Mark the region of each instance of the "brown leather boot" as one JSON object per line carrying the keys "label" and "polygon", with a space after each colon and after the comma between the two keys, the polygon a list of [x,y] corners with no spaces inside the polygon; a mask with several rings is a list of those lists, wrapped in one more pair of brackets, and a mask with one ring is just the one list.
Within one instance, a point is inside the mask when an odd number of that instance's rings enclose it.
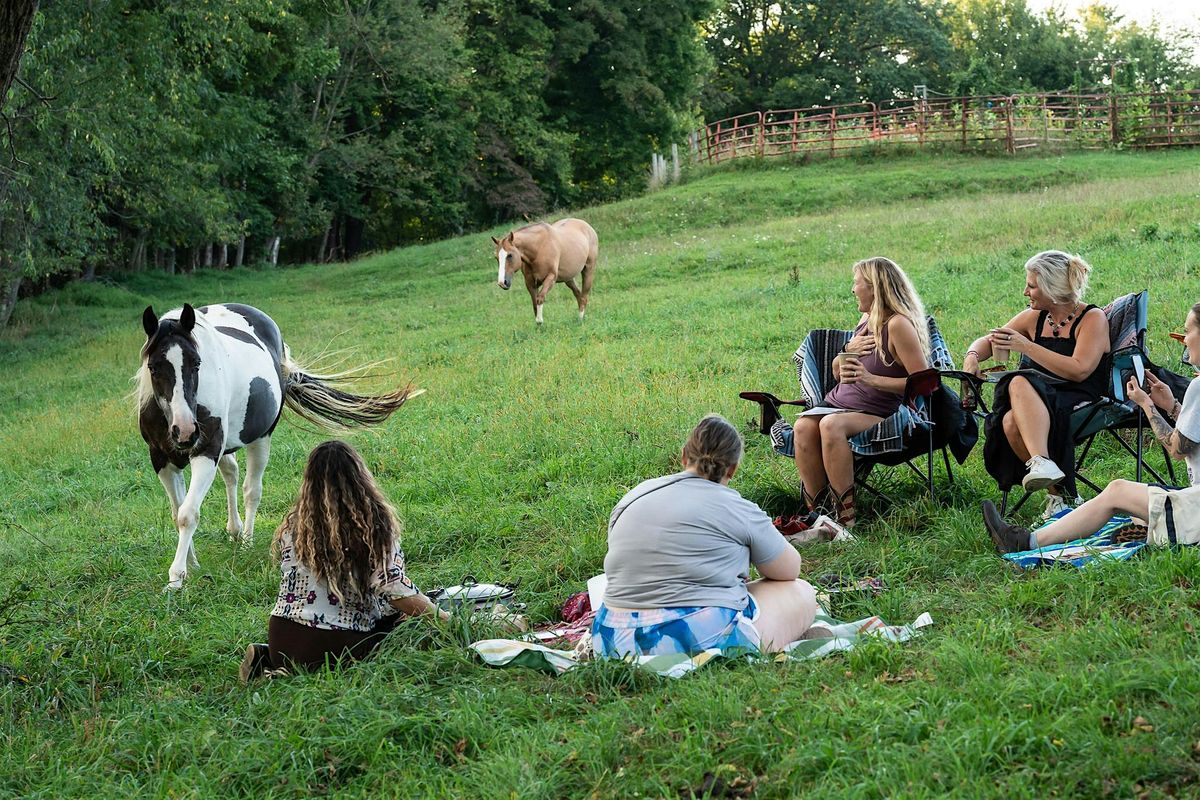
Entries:
{"label": "brown leather boot", "polygon": [[837,522],[846,528],[851,528],[855,525],[856,519],[855,496],[855,489],[853,485],[840,493],[830,487],[829,491],[833,499]]}

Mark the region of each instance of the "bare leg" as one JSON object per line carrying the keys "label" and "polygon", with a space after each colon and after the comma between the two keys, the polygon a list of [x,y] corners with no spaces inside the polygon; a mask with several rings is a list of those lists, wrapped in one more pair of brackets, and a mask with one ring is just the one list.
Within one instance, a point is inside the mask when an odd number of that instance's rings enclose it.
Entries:
{"label": "bare leg", "polygon": [[1013,411],[1008,411],[1002,418],[1002,425],[1003,431],[1008,442],[1015,455],[1023,462],[1027,462],[1030,458],[1030,454],[1026,448],[1024,440],[1017,426]]}
{"label": "bare leg", "polygon": [[861,412],[847,412],[820,417],[821,449],[826,473],[831,489],[841,495],[854,486],[854,468],[853,455],[848,439],[882,422],[882,417]]}
{"label": "bare leg", "polygon": [[242,523],[238,513],[237,487],[239,475],[239,470],[236,458],[233,454],[226,454],[221,457],[218,463],[218,467],[225,486],[227,498],[227,532],[231,537],[235,537],[242,532]]}
{"label": "bare leg", "polygon": [[1066,542],[1093,534],[1115,515],[1129,515],[1145,520],[1149,511],[1149,492],[1146,484],[1121,479],[1117,479],[1108,484],[1101,493],[1062,518],[1036,532],[1036,546],[1042,547]]}
{"label": "bare leg", "polygon": [[759,608],[759,614],[754,624],[761,636],[761,651],[766,652],[778,652],[791,643],[801,638],[814,621],[816,610],[815,589],[804,580],[784,581],[764,580],[751,581],[747,587]]}
{"label": "bare leg", "polygon": [[805,493],[815,499],[828,483],[821,452],[820,425],[820,417],[800,417],[793,427],[794,459]]}
{"label": "bare leg", "polygon": [[243,487],[243,496],[246,512],[246,524],[242,537],[243,542],[248,543],[253,540],[255,519],[262,492],[262,478],[269,459],[270,451],[270,436],[264,436],[246,446],[246,475]]}
{"label": "bare leg", "polygon": [[169,582],[166,588],[171,589],[180,588],[186,575],[189,555],[195,560],[192,551],[192,539],[197,526],[201,503],[209,490],[217,472],[217,463],[204,455],[191,459],[191,482],[186,496],[180,506],[176,520],[178,535],[177,550],[169,572]]}
{"label": "bare leg", "polygon": [[1048,453],[1048,441],[1050,422],[1049,412],[1040,396],[1028,381],[1022,377],[1016,377],[1011,380],[1008,387],[1009,398],[1015,425],[1025,446],[1028,455],[1025,460],[1035,455],[1046,457]]}

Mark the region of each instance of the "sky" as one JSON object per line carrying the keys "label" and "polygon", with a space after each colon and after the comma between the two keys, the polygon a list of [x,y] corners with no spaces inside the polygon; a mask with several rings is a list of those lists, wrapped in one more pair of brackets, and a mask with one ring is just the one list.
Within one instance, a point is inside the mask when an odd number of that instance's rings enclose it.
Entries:
{"label": "sky", "polygon": [[[1128,20],[1147,23],[1156,17],[1160,23],[1170,27],[1186,26],[1195,29],[1200,26],[1200,0],[1105,0],[1107,5],[1113,6]],[[1077,9],[1090,4],[1092,0],[1029,0],[1029,7],[1039,10],[1054,6],[1064,7],[1070,14]]]}

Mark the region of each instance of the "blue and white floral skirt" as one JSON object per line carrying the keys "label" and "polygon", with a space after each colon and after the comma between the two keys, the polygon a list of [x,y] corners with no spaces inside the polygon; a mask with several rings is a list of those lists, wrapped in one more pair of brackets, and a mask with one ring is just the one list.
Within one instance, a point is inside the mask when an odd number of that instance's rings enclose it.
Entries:
{"label": "blue and white floral skirt", "polygon": [[758,651],[761,638],[754,624],[759,609],[750,595],[747,606],[743,611],[720,607],[681,607],[628,611],[611,609],[602,604],[592,625],[593,648],[598,657],[619,659],[634,656],[683,653],[693,655],[714,648],[726,652],[733,650]]}

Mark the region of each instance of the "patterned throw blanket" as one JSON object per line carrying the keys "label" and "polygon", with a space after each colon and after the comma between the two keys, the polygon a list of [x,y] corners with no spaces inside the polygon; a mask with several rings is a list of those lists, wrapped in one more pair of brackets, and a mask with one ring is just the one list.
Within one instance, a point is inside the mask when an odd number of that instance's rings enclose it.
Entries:
{"label": "patterned throw blanket", "polygon": [[[791,643],[783,652],[767,656],[750,655],[741,650],[730,652],[712,649],[693,656],[678,654],[643,656],[632,661],[636,666],[664,677],[680,678],[718,658],[743,657],[759,660],[782,661],[812,659],[851,649],[867,639],[879,639],[890,642],[903,642],[919,634],[921,629],[934,623],[929,613],[922,613],[911,625],[889,626],[877,617],[870,617],[851,622],[844,622],[831,618],[820,608],[807,638]],[[477,641],[469,646],[483,661],[492,666],[522,666],[557,675],[577,667],[589,659],[587,652],[556,650],[531,641],[499,639]]]}
{"label": "patterned throw blanket", "polygon": [[[1144,527],[1141,540],[1128,540],[1124,534],[1135,528],[1131,517],[1115,516],[1091,537],[1029,551],[1005,554],[1004,558],[1024,569],[1029,569],[1041,566],[1069,565],[1080,568],[1102,561],[1124,561],[1133,557],[1145,547]],[[1055,519],[1071,512],[1067,510],[1056,515]]]}

